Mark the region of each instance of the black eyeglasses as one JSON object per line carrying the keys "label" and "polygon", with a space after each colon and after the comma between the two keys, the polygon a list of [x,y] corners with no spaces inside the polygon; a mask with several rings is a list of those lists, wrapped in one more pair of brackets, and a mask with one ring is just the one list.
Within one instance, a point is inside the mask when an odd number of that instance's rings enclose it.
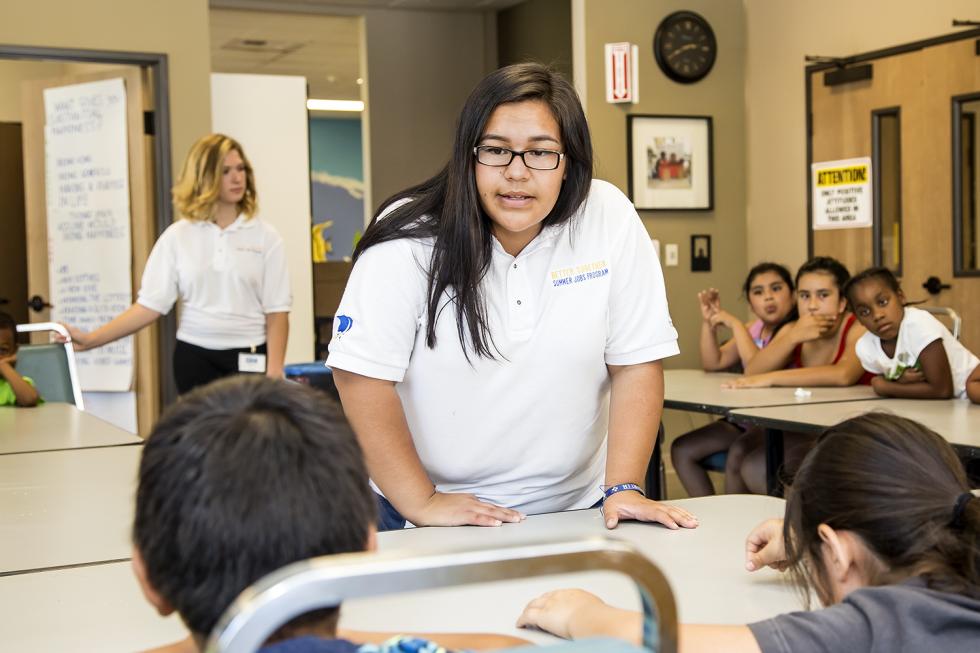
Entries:
{"label": "black eyeglasses", "polygon": [[523,151],[517,151],[495,146],[475,146],[473,151],[479,163],[490,167],[504,167],[509,166],[515,156],[520,157],[527,168],[537,170],[555,170],[559,165],[565,153],[551,150],[538,149]]}

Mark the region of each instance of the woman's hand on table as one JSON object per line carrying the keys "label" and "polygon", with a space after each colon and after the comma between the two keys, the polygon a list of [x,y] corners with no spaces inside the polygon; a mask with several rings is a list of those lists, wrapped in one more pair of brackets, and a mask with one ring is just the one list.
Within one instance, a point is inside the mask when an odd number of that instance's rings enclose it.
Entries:
{"label": "woman's hand on table", "polygon": [[786,570],[788,564],[786,558],[785,545],[783,537],[783,519],[769,519],[756,526],[750,533],[746,539],[745,545],[746,553],[746,570],[755,571],[767,566],[780,571]]}
{"label": "woman's hand on table", "polygon": [[756,375],[750,375],[738,377],[730,380],[723,383],[721,387],[728,389],[757,388],[766,388],[772,386],[772,381],[768,374],[760,374]]}
{"label": "woman's hand on table", "polygon": [[458,526],[465,525],[488,526],[500,526],[503,522],[516,523],[524,520],[526,516],[518,511],[498,506],[483,501],[471,494],[434,492],[420,508],[404,516],[412,523],[419,526]]}
{"label": "woman's hand on table", "polygon": [[671,529],[686,528],[696,528],[699,524],[697,517],[682,508],[648,499],[636,491],[623,491],[606,498],[602,507],[606,528],[613,529],[623,520],[631,520],[660,523]]}

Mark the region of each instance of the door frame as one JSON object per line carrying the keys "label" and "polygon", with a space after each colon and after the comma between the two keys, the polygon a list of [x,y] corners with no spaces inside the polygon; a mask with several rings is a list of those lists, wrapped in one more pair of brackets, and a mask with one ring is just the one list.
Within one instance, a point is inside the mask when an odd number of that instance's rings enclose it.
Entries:
{"label": "door frame", "polygon": [[[44,60],[137,66],[152,70],[152,88],[154,100],[154,110],[144,114],[144,130],[154,135],[154,183],[155,235],[159,236],[173,221],[172,206],[169,197],[169,190],[172,185],[170,108],[169,95],[169,70],[168,55],[163,53],[153,53],[10,45],[0,43],[0,59]],[[167,406],[177,399],[177,393],[173,382],[172,355],[176,340],[176,313],[172,311],[159,320],[158,354],[160,405]]]}
{"label": "door frame", "polygon": [[[811,167],[813,161],[812,140],[813,136],[812,85],[816,74],[823,72],[841,71],[854,64],[865,64],[875,60],[919,50],[934,46],[967,39],[980,39],[980,28],[976,28],[877,50],[840,58],[832,62],[824,62],[808,65],[805,69],[805,110],[806,132],[806,162],[805,173],[806,185],[807,259],[813,258],[813,223],[812,208]],[[980,57],[980,41],[978,41],[977,50]]]}

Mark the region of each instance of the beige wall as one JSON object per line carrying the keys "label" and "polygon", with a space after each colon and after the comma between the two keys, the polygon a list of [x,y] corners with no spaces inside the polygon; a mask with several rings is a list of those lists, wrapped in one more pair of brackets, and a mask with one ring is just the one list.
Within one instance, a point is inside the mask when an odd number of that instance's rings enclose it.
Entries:
{"label": "beige wall", "polygon": [[[699,0],[649,2],[645,0],[586,0],[585,28],[587,107],[597,158],[597,175],[627,192],[627,114],[711,115],[714,120],[714,211],[690,212],[639,211],[650,234],[662,242],[679,244],[679,266],[664,268],[672,318],[680,336],[681,355],[665,361],[668,367],[699,367],[698,342],[700,315],[696,303],[697,290],[712,286],[720,289],[725,306],[739,314],[746,313],[745,305],[738,298],[743,273],[747,271],[745,238],[744,91],[745,18],[742,3]],[[651,50],[655,28],[666,14],[682,9],[696,10],[711,23],[719,45],[719,55],[713,70],[703,81],[690,85],[676,84],[659,71]],[[606,104],[603,59],[603,43],[625,41],[639,45],[639,103],[634,105]],[[690,273],[690,234],[712,235],[712,272]]]}
{"label": "beige wall", "polygon": [[527,0],[520,4],[497,13],[497,37],[499,64],[503,66],[530,60],[548,64],[572,81],[572,49],[571,0]]}
{"label": "beige wall", "polygon": [[364,10],[367,60],[368,139],[371,206],[375,208],[387,197],[436,173],[448,160],[458,113],[470,91],[486,73],[496,67],[496,60],[489,61],[486,39],[495,32],[488,29],[487,22],[493,22],[493,15],[480,13]]}
{"label": "beige wall", "polygon": [[746,84],[745,88],[748,179],[747,192],[747,257],[749,261],[773,258],[797,267],[806,258],[806,161],[804,55],[845,56],[885,48],[952,32],[951,19],[978,19],[978,5],[975,0],[866,0],[862,2],[827,0],[817,3],[776,0],[744,0],[747,30]]}
{"label": "beige wall", "polygon": [[61,63],[20,60],[8,60],[0,59],[0,122],[22,122],[21,113],[21,97],[20,90],[22,82],[30,80],[62,76],[65,70],[65,65]]}
{"label": "beige wall", "polygon": [[0,44],[161,53],[168,54],[169,65],[171,128],[174,175],[178,174],[180,164],[193,141],[210,131],[210,96],[209,83],[210,61],[207,0],[169,0],[165,2],[134,0],[123,2],[112,0],[46,0],[42,2],[4,2],[0,24]]}

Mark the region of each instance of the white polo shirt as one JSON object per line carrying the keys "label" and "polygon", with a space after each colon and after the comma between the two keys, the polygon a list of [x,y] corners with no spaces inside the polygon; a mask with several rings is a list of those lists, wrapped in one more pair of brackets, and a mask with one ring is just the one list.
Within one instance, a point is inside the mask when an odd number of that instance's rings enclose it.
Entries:
{"label": "white polo shirt", "polygon": [[421,463],[440,492],[465,492],[530,514],[590,506],[600,498],[606,457],[609,381],[606,365],[633,365],[678,354],[677,335],[669,316],[662,273],[649,237],[630,201],[611,184],[595,180],[587,202],[566,225],[545,228],[515,259],[494,240],[491,266],[482,284],[491,334],[501,355],[495,360],[464,355],[457,333],[455,309],[444,296],[436,324],[437,344],[431,350],[426,344],[426,273],[431,259],[432,241],[401,239],[376,245],[363,254],[354,267],[338,311],[327,365],[395,383]]}
{"label": "white polo shirt", "polygon": [[291,299],[288,273],[282,239],[273,227],[257,218],[249,220],[241,216],[223,230],[212,222],[181,219],[169,226],[157,240],[147,261],[137,303],[162,314],[169,313],[179,296],[182,303],[177,339],[208,349],[233,349],[262,344],[266,339],[266,313],[289,312]]}

